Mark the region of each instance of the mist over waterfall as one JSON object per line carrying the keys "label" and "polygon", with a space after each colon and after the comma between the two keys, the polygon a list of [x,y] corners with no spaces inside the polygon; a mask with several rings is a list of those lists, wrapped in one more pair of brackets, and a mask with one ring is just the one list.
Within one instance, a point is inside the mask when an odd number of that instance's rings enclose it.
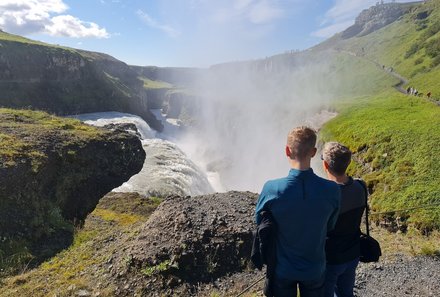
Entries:
{"label": "mist over waterfall", "polygon": [[[165,196],[170,194],[191,195],[238,190],[259,192],[265,181],[284,176],[288,173],[289,167],[284,151],[288,132],[294,127],[301,125],[310,126],[318,130],[323,123],[336,115],[327,108],[335,97],[340,83],[340,78],[335,75],[335,64],[327,55],[308,52],[306,56],[300,53],[282,55],[262,60],[215,65],[208,69],[196,71],[192,78],[185,72],[184,84],[178,86],[183,92],[182,98],[175,97],[175,102],[164,102],[162,109],[152,110],[153,114],[165,126],[164,131],[160,133],[153,130],[140,117],[118,113],[103,113],[80,115],[78,118],[90,124],[102,126],[113,123],[134,123],[141,135],[143,146],[147,154],[143,170],[114,191],[135,191],[146,195]],[[190,111],[184,114],[167,115],[165,106],[179,103],[180,109]],[[315,158],[312,162],[314,170],[319,174],[322,170],[319,158]],[[180,127],[178,123],[190,117],[190,123]]]}
{"label": "mist over waterfall", "polygon": [[[289,169],[284,150],[287,134],[294,126],[307,125],[317,129],[326,121],[333,117],[334,113],[328,111],[328,107],[335,96],[339,83],[338,78],[333,75],[333,62],[325,55],[308,53],[307,58],[300,54],[286,55],[255,61],[231,63],[213,66],[202,75],[195,77],[190,90],[200,98],[195,116],[196,122],[182,137],[180,143],[189,157],[198,163],[205,164],[206,172],[217,172],[224,190],[246,190],[259,192],[265,181],[287,175]],[[317,173],[321,170],[320,161],[314,160],[314,168]]]}
{"label": "mist over waterfall", "polygon": [[[97,126],[105,126],[111,124],[135,124],[139,134],[140,134],[143,147],[146,153],[146,157],[143,168],[139,173],[133,176],[129,180],[119,187],[113,190],[117,192],[137,192],[149,196],[165,197],[169,195],[198,195],[212,192],[214,191],[209,182],[205,173],[193,162],[184,153],[176,144],[163,138],[174,138],[168,134],[166,128],[163,133],[158,133],[150,128],[144,120],[137,116],[116,112],[103,112],[78,115],[74,117],[86,123]],[[167,130],[173,131],[171,126]]]}

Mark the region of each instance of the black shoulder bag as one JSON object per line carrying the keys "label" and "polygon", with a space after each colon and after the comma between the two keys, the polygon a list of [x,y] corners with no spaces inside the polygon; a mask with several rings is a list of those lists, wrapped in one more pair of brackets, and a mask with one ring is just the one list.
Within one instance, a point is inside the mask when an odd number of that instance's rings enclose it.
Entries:
{"label": "black shoulder bag", "polygon": [[373,262],[377,262],[382,254],[381,249],[379,242],[369,235],[369,221],[368,217],[369,215],[368,196],[368,192],[366,187],[363,181],[358,180],[364,189],[365,193],[365,205],[366,207],[365,211],[366,213],[365,218],[366,230],[366,234],[361,232],[360,235],[360,261],[366,263]]}

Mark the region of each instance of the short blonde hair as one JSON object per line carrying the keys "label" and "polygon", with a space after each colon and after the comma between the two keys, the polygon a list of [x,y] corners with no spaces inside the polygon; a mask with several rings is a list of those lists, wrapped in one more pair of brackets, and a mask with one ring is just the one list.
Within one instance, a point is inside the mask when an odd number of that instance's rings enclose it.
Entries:
{"label": "short blonde hair", "polygon": [[327,163],[331,172],[338,175],[342,175],[345,174],[346,170],[349,165],[351,161],[352,152],[345,146],[337,142],[329,142],[324,145],[322,156],[322,159]]}
{"label": "short blonde hair", "polygon": [[317,138],[315,129],[310,128],[305,126],[297,127],[290,131],[287,138],[287,145],[291,152],[290,159],[301,159],[305,158],[310,151],[315,147]]}

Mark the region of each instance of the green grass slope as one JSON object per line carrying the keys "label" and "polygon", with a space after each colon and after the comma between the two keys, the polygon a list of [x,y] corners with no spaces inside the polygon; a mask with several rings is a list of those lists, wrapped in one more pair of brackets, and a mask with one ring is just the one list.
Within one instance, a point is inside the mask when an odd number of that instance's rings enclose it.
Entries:
{"label": "green grass slope", "polygon": [[46,158],[46,155],[38,149],[39,143],[44,141],[43,135],[59,133],[65,140],[64,145],[67,145],[78,140],[85,141],[98,138],[103,138],[106,133],[92,126],[86,125],[75,119],[63,118],[57,117],[44,112],[24,110],[19,110],[0,108],[0,168],[15,166],[20,159],[27,158],[33,161],[31,162],[36,168],[42,158]]}
{"label": "green grass slope", "polygon": [[[348,80],[351,86],[348,90],[360,90],[353,92],[342,89],[339,95],[341,99],[336,105],[340,115],[323,126],[320,137],[325,141],[335,140],[347,144],[355,153],[355,161],[350,168],[350,173],[365,178],[372,193],[371,202],[374,212],[391,212],[374,218],[393,225],[414,226],[425,231],[440,228],[440,206],[436,206],[401,212],[391,211],[440,203],[440,156],[440,107],[434,102],[427,100],[426,96],[417,97],[400,94],[393,88],[398,80],[387,71],[388,66],[409,80],[408,85],[415,87],[422,93],[432,92],[434,99],[440,99],[440,45],[440,1],[434,0],[425,3],[413,4],[408,12],[393,23],[365,36],[343,39],[340,33],[314,49],[316,51],[331,49],[345,57],[338,64],[341,72],[353,72],[354,78]],[[369,68],[357,67],[353,59],[358,59],[370,64]],[[374,75],[380,71],[389,78],[384,81]]]}
{"label": "green grass slope", "polygon": [[[342,105],[339,116],[327,123],[321,131],[321,136],[324,141],[336,140],[348,145],[355,154],[355,158],[357,162],[353,162],[349,171],[353,176],[363,176],[372,192],[371,199],[372,210],[381,212],[408,208],[440,202],[440,171],[438,167],[440,163],[440,108],[424,99],[406,96],[393,91],[388,91],[372,97],[359,98],[356,104],[351,103]],[[410,223],[421,229],[429,230],[440,228],[440,207],[415,210],[407,213],[391,213],[380,218],[387,218],[400,217],[401,223]]]}
{"label": "green grass slope", "polygon": [[393,23],[383,28],[365,36],[352,38],[344,40],[339,36],[335,36],[333,42],[335,47],[348,51],[375,61],[387,67],[393,67],[395,71],[409,79],[409,85],[415,87],[425,94],[429,91],[433,93],[433,96],[440,99],[440,85],[438,79],[440,72],[440,0],[432,0],[422,4],[413,5],[413,8],[405,15]]}
{"label": "green grass slope", "polygon": [[332,56],[330,69],[331,71],[323,78],[328,85],[328,89],[335,97],[342,98],[354,98],[375,92],[385,91],[400,81],[396,78],[391,76],[376,66],[376,65],[365,59],[336,51],[329,54]]}

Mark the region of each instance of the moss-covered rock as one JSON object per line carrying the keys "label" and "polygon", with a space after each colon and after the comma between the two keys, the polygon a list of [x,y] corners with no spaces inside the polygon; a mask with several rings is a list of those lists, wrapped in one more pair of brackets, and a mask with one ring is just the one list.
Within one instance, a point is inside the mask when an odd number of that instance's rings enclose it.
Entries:
{"label": "moss-covered rock", "polygon": [[18,263],[5,261],[19,250],[23,253],[23,260],[48,256],[55,250],[70,243],[75,222],[82,222],[88,214],[94,209],[100,198],[112,189],[120,185],[141,170],[145,156],[140,140],[129,133],[115,132],[85,125],[74,119],[62,119],[43,112],[4,109],[0,109],[0,249],[1,257],[0,266],[13,266]]}

